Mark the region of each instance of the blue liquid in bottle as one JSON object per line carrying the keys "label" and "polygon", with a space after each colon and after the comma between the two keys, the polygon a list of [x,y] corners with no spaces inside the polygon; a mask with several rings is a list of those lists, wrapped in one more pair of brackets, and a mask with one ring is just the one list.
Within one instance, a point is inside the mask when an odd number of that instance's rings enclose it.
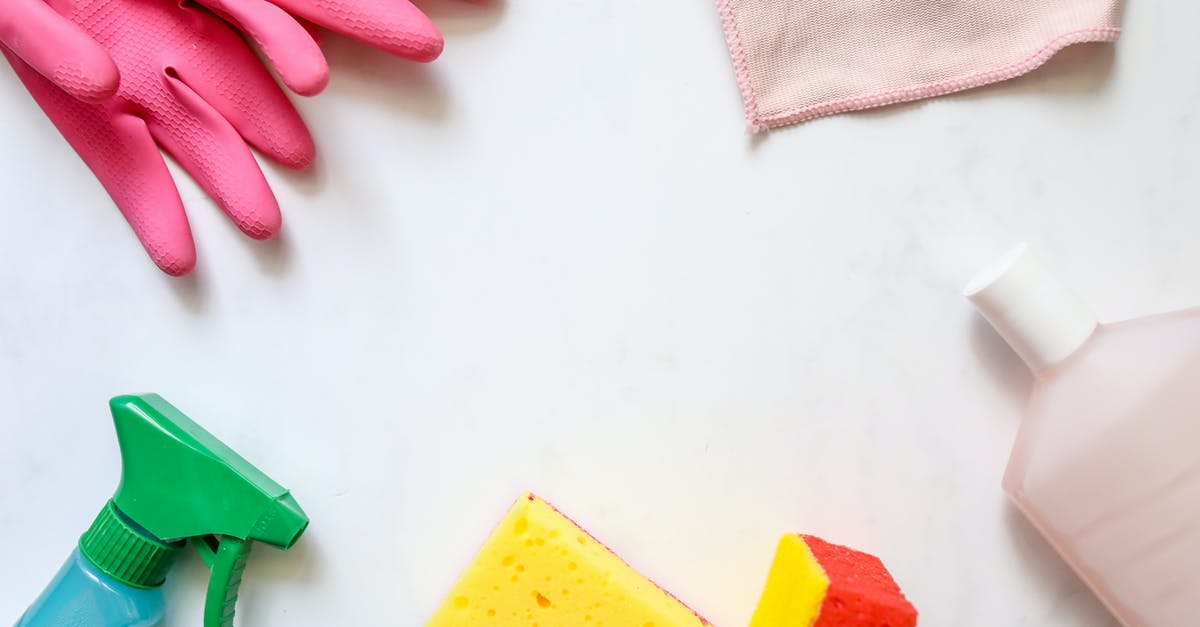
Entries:
{"label": "blue liquid in bottle", "polygon": [[165,604],[162,588],[140,589],[116,581],[101,572],[79,553],[77,548],[44,591],[17,623],[15,627],[160,627],[163,622]]}

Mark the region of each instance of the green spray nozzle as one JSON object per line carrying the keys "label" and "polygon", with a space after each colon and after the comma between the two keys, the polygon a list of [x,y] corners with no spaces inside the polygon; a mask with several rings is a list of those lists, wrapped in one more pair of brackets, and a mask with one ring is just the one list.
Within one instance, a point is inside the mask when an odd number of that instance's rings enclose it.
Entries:
{"label": "green spray nozzle", "polygon": [[262,542],[284,549],[290,548],[308,526],[308,519],[291,494],[158,395],[116,396],[110,403],[122,458],[122,480],[113,498],[80,542],[81,552],[101,570],[126,584],[143,587],[159,586],[181,542],[191,541],[211,569],[204,620],[205,627],[227,627],[231,624],[241,578],[252,542]]}

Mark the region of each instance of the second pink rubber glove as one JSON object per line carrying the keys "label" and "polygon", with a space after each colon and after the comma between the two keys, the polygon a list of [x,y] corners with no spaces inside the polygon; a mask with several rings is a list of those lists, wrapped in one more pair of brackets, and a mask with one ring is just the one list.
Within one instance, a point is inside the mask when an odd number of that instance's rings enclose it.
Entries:
{"label": "second pink rubber glove", "polygon": [[443,37],[431,20],[408,0],[197,0],[243,31],[256,41],[285,84],[301,95],[312,95],[322,90],[328,81],[328,67],[316,43],[295,17],[314,24],[343,34],[373,47],[413,61],[426,62],[436,59],[443,50]]}
{"label": "second pink rubber glove", "polygon": [[3,51],[32,95],[109,192],[155,263],[168,274],[184,275],[195,267],[196,251],[180,197],[158,148],[165,150],[198,182],[244,233],[259,239],[270,237],[281,227],[280,209],[247,143],[287,167],[304,168],[315,159],[314,144],[298,113],[253,52],[230,26],[203,8],[164,0],[50,0],[49,5],[97,42],[116,64],[121,82],[114,96],[95,104],[82,101],[47,78],[6,46]]}

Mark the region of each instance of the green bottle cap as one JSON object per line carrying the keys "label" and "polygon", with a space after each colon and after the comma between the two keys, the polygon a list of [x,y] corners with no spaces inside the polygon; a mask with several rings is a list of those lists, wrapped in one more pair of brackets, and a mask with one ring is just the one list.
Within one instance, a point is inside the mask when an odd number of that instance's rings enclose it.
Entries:
{"label": "green bottle cap", "polygon": [[232,624],[233,608],[251,542],[259,541],[287,550],[296,542],[308,525],[307,516],[287,491],[156,394],[114,397],[110,403],[122,458],[122,479],[117,491],[80,542],[81,553],[106,574],[131,585],[146,587],[160,585],[180,542],[191,539],[211,569],[204,621],[204,627],[227,627]]}
{"label": "green bottle cap", "polygon": [[80,540],[79,545],[82,555],[113,579],[134,587],[143,588],[157,587],[164,582],[166,573],[178,552],[178,546],[169,545],[149,536],[125,520],[110,500]]}

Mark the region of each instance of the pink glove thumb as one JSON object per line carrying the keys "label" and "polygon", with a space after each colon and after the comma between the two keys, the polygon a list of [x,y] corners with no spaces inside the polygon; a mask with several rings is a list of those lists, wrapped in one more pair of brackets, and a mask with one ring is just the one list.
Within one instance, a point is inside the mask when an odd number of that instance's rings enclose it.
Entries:
{"label": "pink glove thumb", "polygon": [[118,69],[109,54],[81,28],[58,13],[41,0],[0,0],[0,43],[65,92],[85,102],[99,102],[113,96],[118,87],[119,79]]}

